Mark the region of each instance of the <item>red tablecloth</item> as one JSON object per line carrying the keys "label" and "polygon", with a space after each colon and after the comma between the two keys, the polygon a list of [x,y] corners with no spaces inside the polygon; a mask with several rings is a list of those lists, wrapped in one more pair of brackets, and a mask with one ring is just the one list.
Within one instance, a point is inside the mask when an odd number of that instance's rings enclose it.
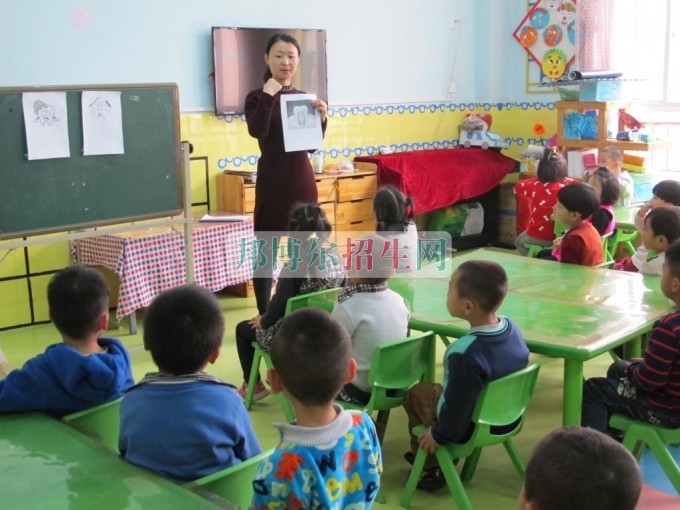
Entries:
{"label": "red tablecloth", "polygon": [[[118,302],[116,317],[120,319],[138,309],[148,306],[162,290],[186,283],[186,263],[183,228],[155,228],[151,229],[105,235],[77,240],[72,245],[72,257],[77,263],[93,266],[102,266],[115,272],[120,278]],[[254,238],[252,220],[242,222],[195,223],[193,232],[194,282],[215,292],[227,286],[245,282],[252,278],[252,260],[245,257],[244,250]]]}
{"label": "red tablecloth", "polygon": [[485,150],[475,147],[465,148],[415,151],[384,155],[355,157],[355,161],[371,162],[377,164],[378,185],[392,184],[414,199],[417,213],[423,213],[451,205],[459,201],[480,196],[494,188],[516,165],[517,161],[502,154],[496,150]]}

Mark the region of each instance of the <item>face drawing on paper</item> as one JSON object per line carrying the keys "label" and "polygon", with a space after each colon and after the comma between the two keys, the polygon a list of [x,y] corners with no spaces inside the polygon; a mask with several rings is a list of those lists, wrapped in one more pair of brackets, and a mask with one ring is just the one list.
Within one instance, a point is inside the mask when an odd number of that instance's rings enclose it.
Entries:
{"label": "face drawing on paper", "polygon": [[89,106],[90,111],[94,117],[99,118],[106,118],[109,114],[112,107],[110,103],[106,100],[101,98],[102,97],[97,97]]}
{"label": "face drawing on paper", "polygon": [[53,106],[46,103],[40,100],[36,100],[33,105],[34,113],[34,122],[40,122],[41,125],[52,125],[52,123],[58,121],[55,115],[55,110]]}

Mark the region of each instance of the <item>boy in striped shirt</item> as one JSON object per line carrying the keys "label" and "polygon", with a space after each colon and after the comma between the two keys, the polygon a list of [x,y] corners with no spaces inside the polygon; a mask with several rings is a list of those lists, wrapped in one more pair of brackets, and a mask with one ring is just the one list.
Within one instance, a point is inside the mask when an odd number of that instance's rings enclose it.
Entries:
{"label": "boy in striped shirt", "polygon": [[674,302],[676,310],[656,321],[642,359],[615,362],[609,369],[606,378],[591,378],[584,384],[582,424],[606,433],[609,416],[614,413],[621,413],[636,419],[671,428],[680,428],[680,310],[680,239],[672,243],[667,249],[660,282],[661,289],[665,296]]}

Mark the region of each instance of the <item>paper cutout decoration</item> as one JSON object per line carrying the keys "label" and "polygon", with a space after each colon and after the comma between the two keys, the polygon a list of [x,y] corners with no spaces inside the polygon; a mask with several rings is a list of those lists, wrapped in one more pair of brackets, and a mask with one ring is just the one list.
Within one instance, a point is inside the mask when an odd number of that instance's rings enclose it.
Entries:
{"label": "paper cutout decoration", "polygon": [[566,73],[569,67],[574,61],[576,49],[575,25],[576,13],[576,0],[538,0],[530,9],[522,21],[514,31],[513,36],[542,70],[544,75],[552,80],[557,80]]}
{"label": "paper cutout decoration", "polygon": [[29,160],[37,160],[70,157],[66,92],[24,92],[22,96],[22,104],[27,140],[27,156]]}

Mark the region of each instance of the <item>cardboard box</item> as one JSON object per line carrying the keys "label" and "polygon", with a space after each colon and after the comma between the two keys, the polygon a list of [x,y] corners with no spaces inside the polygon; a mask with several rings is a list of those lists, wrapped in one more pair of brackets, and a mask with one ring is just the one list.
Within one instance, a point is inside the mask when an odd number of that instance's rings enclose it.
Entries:
{"label": "cardboard box", "polygon": [[577,179],[582,179],[585,171],[589,169],[597,167],[597,163],[598,153],[597,149],[578,149],[574,150],[567,151],[568,176]]}
{"label": "cardboard box", "polygon": [[612,80],[594,80],[592,81],[586,81],[580,84],[579,95],[579,101],[616,101],[623,100],[623,82]]}

